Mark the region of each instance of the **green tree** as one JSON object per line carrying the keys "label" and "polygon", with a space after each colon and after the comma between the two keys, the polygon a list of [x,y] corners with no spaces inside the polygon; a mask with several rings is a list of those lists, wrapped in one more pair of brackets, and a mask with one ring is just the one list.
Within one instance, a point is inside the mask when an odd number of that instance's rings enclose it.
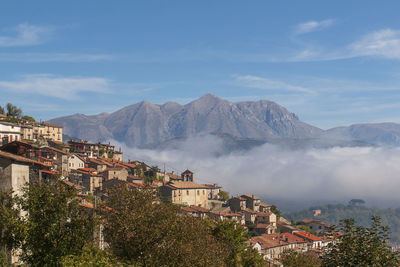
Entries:
{"label": "green tree", "polygon": [[63,257],[61,261],[61,266],[90,267],[104,266],[108,267],[115,266],[123,266],[123,263],[118,263],[109,251],[105,250],[101,250],[93,244],[88,244],[83,247],[81,254],[75,255],[68,255]]}
{"label": "green tree", "polygon": [[33,117],[26,115],[21,118],[21,119],[25,121],[34,122],[35,122],[35,119]]}
{"label": "green tree", "polygon": [[226,191],[220,190],[220,192],[218,194],[219,198],[225,201],[228,201],[229,199],[229,193]]}
{"label": "green tree", "polygon": [[191,216],[179,214],[179,208],[172,204],[160,202],[154,192],[150,190],[130,190],[125,187],[115,187],[108,192],[108,198],[105,204],[110,208],[103,208],[104,232],[106,242],[110,245],[111,252],[122,261],[127,261],[140,266],[224,266],[224,259],[223,248],[211,234],[209,229],[203,221]]}
{"label": "green tree", "polygon": [[399,266],[400,262],[400,257],[398,252],[392,251],[387,242],[388,240],[388,227],[382,225],[381,218],[377,216],[373,216],[371,220],[371,227],[356,226],[353,219],[347,219],[340,222],[340,229],[343,234],[340,238],[338,243],[333,245],[329,245],[323,258],[323,266]]}
{"label": "green tree", "polygon": [[240,262],[243,267],[258,267],[267,266],[267,264],[266,262],[256,249],[248,248],[242,252],[241,255],[241,260]]}
{"label": "green tree", "polygon": [[40,181],[35,184],[25,188],[23,196],[20,199],[22,210],[25,214],[23,222],[25,230],[25,234],[22,246],[22,259],[27,263],[34,266],[54,266],[59,265],[63,257],[67,255],[79,255],[87,241],[91,240],[93,236],[94,225],[94,221],[91,215],[79,207],[76,192],[73,187],[70,187],[57,180],[49,182]]}
{"label": "green tree", "polygon": [[7,116],[9,116],[15,118],[21,118],[22,114],[22,110],[19,108],[15,106],[10,103],[7,103],[6,107],[7,109]]}
{"label": "green tree", "polygon": [[5,112],[4,113],[4,109],[1,105],[0,108],[0,114],[4,114]]}
{"label": "green tree", "polygon": [[321,266],[321,260],[316,256],[309,252],[305,252],[305,253],[289,249],[289,250],[284,251],[281,255],[281,263],[286,267],[317,267]]}
{"label": "green tree", "polygon": [[221,221],[213,221],[209,222],[212,234],[216,237],[217,240],[223,244],[224,249],[227,256],[226,261],[227,266],[240,266],[242,257],[247,247],[246,241],[248,240],[248,235],[247,230],[235,221],[227,220],[223,220]]}

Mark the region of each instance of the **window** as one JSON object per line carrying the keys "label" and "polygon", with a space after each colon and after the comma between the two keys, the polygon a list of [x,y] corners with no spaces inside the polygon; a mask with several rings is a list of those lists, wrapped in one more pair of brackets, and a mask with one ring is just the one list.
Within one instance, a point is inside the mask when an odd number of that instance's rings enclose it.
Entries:
{"label": "window", "polygon": [[205,195],[205,190],[203,190],[203,195]]}
{"label": "window", "polygon": [[185,191],[187,192],[187,195],[189,195],[189,190]]}
{"label": "window", "polygon": [[197,191],[197,195],[200,195],[200,191],[198,189]]}

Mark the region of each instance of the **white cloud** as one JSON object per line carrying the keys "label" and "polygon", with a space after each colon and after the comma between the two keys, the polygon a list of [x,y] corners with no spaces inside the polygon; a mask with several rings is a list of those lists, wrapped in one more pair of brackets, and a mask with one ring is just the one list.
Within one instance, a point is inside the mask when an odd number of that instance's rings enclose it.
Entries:
{"label": "white cloud", "polygon": [[400,31],[391,29],[383,29],[366,35],[359,40],[351,44],[349,48],[352,53],[350,54],[352,57],[363,56],[377,56],[387,58],[396,59],[400,59]]}
{"label": "white cloud", "polygon": [[246,152],[238,152],[225,155],[214,156],[221,150],[222,142],[214,137],[207,136],[202,138],[196,137],[185,142],[180,149],[175,149],[159,151],[124,148],[125,156],[132,160],[137,159],[161,166],[166,165],[167,169],[178,172],[188,168],[195,172],[195,180],[200,183],[217,183],[232,194],[253,193],[269,199],[281,199],[301,201],[308,200],[339,201],[347,201],[353,198],[358,198],[397,202],[399,201],[398,189],[400,185],[398,174],[400,170],[400,148],[354,147],[336,147],[324,149],[313,149],[315,148],[291,150],[277,146],[267,144]]}
{"label": "white cloud", "polygon": [[237,84],[238,85],[246,87],[253,88],[261,89],[265,90],[290,91],[306,93],[313,93],[313,91],[305,87],[303,87],[286,83],[281,81],[250,75],[235,75],[234,77]]}
{"label": "white cloud", "polygon": [[14,36],[0,36],[0,47],[26,46],[37,45],[43,43],[48,35],[53,31],[50,27],[37,26],[24,23],[25,24],[20,24],[12,30],[15,32]]}
{"label": "white cloud", "polygon": [[112,60],[115,56],[104,54],[85,54],[63,53],[0,53],[0,62],[91,62],[108,60]]}
{"label": "white cloud", "polygon": [[310,21],[303,23],[297,25],[294,30],[294,35],[299,35],[317,31],[321,30],[325,28],[329,27],[334,24],[335,20],[333,19],[326,19],[328,20],[316,21]]}
{"label": "white cloud", "polygon": [[110,89],[110,81],[104,78],[94,77],[62,77],[49,74],[36,74],[32,75],[28,75],[22,76],[22,79],[18,81],[0,81],[0,90],[8,92],[13,92],[31,94],[39,94],[67,100],[72,100],[78,98],[78,94],[81,92],[86,92],[107,93]]}

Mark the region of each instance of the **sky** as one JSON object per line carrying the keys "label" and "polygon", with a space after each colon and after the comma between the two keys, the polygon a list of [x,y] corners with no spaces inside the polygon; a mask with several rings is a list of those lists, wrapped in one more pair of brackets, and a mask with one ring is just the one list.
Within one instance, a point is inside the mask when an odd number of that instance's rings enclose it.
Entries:
{"label": "sky", "polygon": [[211,93],[234,102],[265,99],[274,101],[298,115],[301,120],[324,129],[344,125],[369,122],[400,122],[400,21],[398,17],[400,2],[396,1],[320,1],[205,1],[151,1],[71,1],[3,1],[0,7],[0,106],[10,102],[22,108],[25,114],[44,120],[77,113],[92,114],[115,111],[125,106],[144,100],[159,104],[171,101],[185,104],[207,93]]}

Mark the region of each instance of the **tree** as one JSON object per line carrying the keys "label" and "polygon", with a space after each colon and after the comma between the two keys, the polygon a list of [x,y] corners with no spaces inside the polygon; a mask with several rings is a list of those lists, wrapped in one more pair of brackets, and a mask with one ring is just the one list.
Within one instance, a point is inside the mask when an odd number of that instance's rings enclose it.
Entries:
{"label": "tree", "polygon": [[339,239],[338,243],[329,245],[323,258],[323,266],[399,266],[400,262],[400,257],[398,252],[392,251],[387,242],[389,228],[381,225],[381,218],[377,216],[373,216],[371,220],[372,222],[370,228],[355,225],[354,219],[347,219],[340,222],[340,229],[343,234]]}
{"label": "tree", "polygon": [[241,265],[244,267],[258,267],[267,266],[267,264],[266,262],[256,249],[250,248],[248,248],[242,252],[241,255]]}
{"label": "tree", "polygon": [[318,257],[314,255],[309,252],[300,252],[291,249],[284,251],[281,255],[281,263],[286,267],[300,267],[298,266],[307,267],[316,267],[321,266],[321,261]]}
{"label": "tree", "polygon": [[108,193],[108,198],[105,203],[108,208],[102,208],[105,241],[109,244],[111,252],[122,261],[129,262],[134,265],[145,266],[224,266],[223,246],[212,236],[208,227],[203,221],[192,216],[180,214],[178,207],[170,203],[160,202],[154,192],[150,190],[130,190],[123,186],[112,188]]}
{"label": "tree", "polygon": [[235,264],[240,262],[241,257],[242,253],[246,250],[247,246],[246,242],[249,236],[245,228],[236,222],[228,220],[224,220],[222,221],[213,221],[209,222],[212,234],[214,235],[216,239],[222,243],[225,250],[227,256],[226,263],[229,266],[235,266]]}
{"label": "tree", "polygon": [[95,266],[104,266],[108,267],[115,266],[123,266],[121,263],[117,262],[110,252],[106,250],[101,250],[93,244],[88,244],[83,247],[81,254],[77,255],[70,255],[64,256],[61,262],[61,266],[74,266],[78,267]]}
{"label": "tree", "polygon": [[1,105],[0,108],[0,114],[4,114],[4,109]]}
{"label": "tree", "polygon": [[21,118],[21,119],[25,121],[34,122],[35,122],[35,119],[33,117],[26,115]]}
{"label": "tree", "polygon": [[221,190],[220,191],[218,194],[219,198],[225,201],[228,201],[229,199],[229,193],[225,191]]}
{"label": "tree", "polygon": [[50,265],[54,266],[59,265],[63,257],[67,255],[80,255],[85,244],[93,238],[94,221],[91,215],[81,209],[78,204],[79,200],[76,197],[76,191],[72,188],[57,180],[48,182],[40,181],[35,184],[25,188],[23,196],[20,199],[22,210],[26,215],[24,216],[23,223],[25,234],[22,245],[22,259],[27,263],[34,266],[46,266]]}
{"label": "tree", "polygon": [[15,118],[21,118],[22,114],[22,110],[19,108],[15,106],[10,103],[7,103],[6,107],[7,109],[7,116],[9,116]]}

